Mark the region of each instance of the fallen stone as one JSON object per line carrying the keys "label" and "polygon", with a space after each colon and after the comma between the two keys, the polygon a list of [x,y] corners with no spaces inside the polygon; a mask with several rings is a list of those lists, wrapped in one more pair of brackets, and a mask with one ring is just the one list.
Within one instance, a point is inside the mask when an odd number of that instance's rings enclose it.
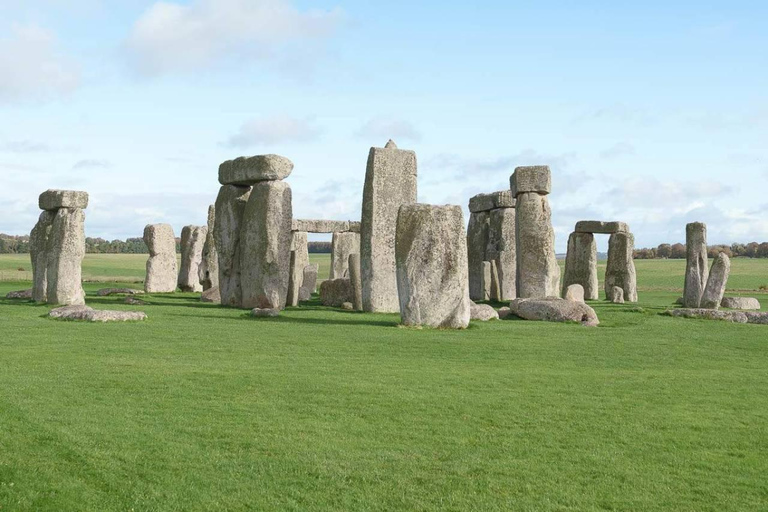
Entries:
{"label": "fallen stone", "polygon": [[97,291],[97,296],[102,297],[110,296],[115,295],[136,295],[142,294],[146,293],[142,290],[133,289],[129,288],[105,288]]}
{"label": "fallen stone", "polygon": [[331,256],[330,279],[348,277],[349,267],[349,256],[353,254],[360,254],[360,234],[349,232],[338,232],[333,234],[332,241],[332,251]]}
{"label": "fallen stone", "polygon": [[232,185],[221,186],[215,205],[216,212],[214,234],[216,249],[218,256],[219,278],[219,287],[222,305],[230,307],[241,307],[242,302],[241,271],[240,267],[241,251],[241,230],[243,222],[243,216],[251,191],[251,187],[240,187]]}
{"label": "fallen stone", "polygon": [[597,326],[599,323],[595,310],[586,304],[553,297],[542,299],[515,299],[510,304],[510,309],[513,314],[525,320],[532,320],[552,322],[578,322],[585,326]]}
{"label": "fallen stone", "polygon": [[614,286],[611,290],[608,296],[609,302],[616,304],[624,304],[625,302],[624,294],[624,290],[618,286]]}
{"label": "fallen stone", "polygon": [[301,287],[299,291],[299,301],[301,302],[310,300],[313,293],[316,293],[319,268],[318,264],[308,265],[303,269],[303,278]]}
{"label": "fallen stone", "polygon": [[343,221],[316,219],[312,220],[304,219],[294,219],[292,222],[292,231],[327,234],[350,231],[350,221]]}
{"label": "fallen stone", "polygon": [[638,300],[636,271],[634,260],[634,238],[633,234],[620,232],[611,235],[609,239],[608,259],[606,267],[605,282],[605,290],[606,296],[610,297],[615,286],[622,288],[624,294],[624,298],[627,302],[636,303]]}
{"label": "fallen stone", "polygon": [[205,303],[209,303],[220,304],[221,302],[221,297],[220,292],[218,287],[214,287],[202,292],[201,297],[201,302]]}
{"label": "fallen stone", "polygon": [[584,287],[579,284],[574,284],[567,287],[564,295],[564,299],[566,300],[578,302],[585,302],[585,294]]}
{"label": "fallen stone", "polygon": [[511,190],[503,190],[497,192],[486,194],[479,194],[471,198],[469,202],[469,209],[471,213],[476,213],[501,208],[515,208],[515,199],[512,195]]}
{"label": "fallen stone", "polygon": [[62,208],[75,209],[86,209],[89,202],[89,196],[87,192],[82,191],[60,190],[48,190],[39,196],[39,206],[41,210],[46,210],[50,211]]}
{"label": "fallen stone", "polygon": [[494,308],[489,305],[479,305],[471,302],[470,307],[470,319],[477,321],[482,321],[499,320],[499,314]]}
{"label": "fallen stone", "polygon": [[353,302],[354,294],[350,278],[339,278],[341,279],[327,280],[322,282],[320,286],[320,299],[322,305],[330,307],[339,307],[346,302]]}
{"label": "fallen stone", "polygon": [[203,250],[208,230],[206,226],[186,226],[182,229],[181,240],[181,263],[178,278],[178,286],[182,292],[203,292],[203,287],[200,281],[200,266],[203,260]]}
{"label": "fallen stone", "polygon": [[50,310],[49,317],[57,319],[68,320],[94,322],[116,322],[139,321],[145,320],[147,316],[144,312],[122,311],[96,310],[90,307],[83,305],[75,305],[71,306],[66,306]]}
{"label": "fallen stone", "polygon": [[270,318],[278,317],[280,313],[280,310],[275,308],[254,308],[251,312],[251,316],[255,317],[259,317]]}
{"label": "fallen stone", "polygon": [[612,234],[622,232],[628,233],[630,230],[628,224],[621,222],[586,221],[579,221],[575,227],[575,232],[580,233],[603,234]]}
{"label": "fallen stone", "polygon": [[748,310],[761,310],[761,305],[757,298],[735,297],[724,297],[721,302],[721,307],[729,309]]}
{"label": "fallen stone", "polygon": [[582,286],[584,297],[589,300],[597,300],[599,296],[599,289],[597,269],[597,247],[594,235],[590,233],[581,233],[575,232],[570,235],[568,242],[564,276],[563,280],[564,296],[566,290],[572,285],[578,285]]}
{"label": "fallen stone", "polygon": [[499,319],[503,320],[508,318],[511,316],[513,316],[510,308],[508,307],[503,307],[499,309],[497,313],[498,313]]}
{"label": "fallen stone", "polygon": [[753,312],[749,311],[744,313],[747,317],[748,323],[753,324],[768,325],[768,313],[764,312]]}
{"label": "fallen stone", "polygon": [[292,172],[294,165],[288,158],[273,154],[242,157],[223,162],[219,168],[219,182],[223,185],[249,186],[264,181],[278,181],[287,178]]}
{"label": "fallen stone", "polygon": [[31,300],[33,296],[33,289],[28,289],[26,290],[14,291],[10,292],[6,295],[6,299],[25,300]]}
{"label": "fallen stone", "polygon": [[684,291],[684,306],[687,308],[699,308],[704,290],[707,284],[709,272],[708,263],[707,230],[706,224],[702,223],[691,223],[686,226],[686,248],[687,258]]}
{"label": "fallen stone", "polygon": [[712,309],[692,308],[679,308],[665,311],[663,314],[668,316],[677,317],[697,319],[718,320],[745,324],[749,322],[747,314],[742,312],[734,311],[720,311]]}
{"label": "fallen stone", "polygon": [[178,282],[176,244],[173,229],[169,224],[154,224],[145,226],[143,239],[149,250],[149,258],[146,265],[146,275],[144,289],[146,293],[170,293],[175,292]]}
{"label": "fallen stone", "polygon": [[84,229],[85,215],[83,209],[76,209],[60,208],[56,213],[51,229],[47,247],[48,258],[47,281],[47,300],[48,304],[69,305],[81,305],[85,303],[85,293],[82,287],[82,264],[85,254],[85,233]]}
{"label": "fallen stone", "polygon": [[511,193],[515,198],[521,194],[526,193],[536,193],[542,195],[547,195],[551,193],[551,172],[549,166],[529,166],[525,167],[517,167],[512,175],[510,183]]}
{"label": "fallen stone", "polygon": [[726,254],[720,253],[713,264],[709,274],[706,287],[702,295],[700,307],[707,309],[717,309],[719,308],[725,292],[730,273],[731,264],[730,259]]}

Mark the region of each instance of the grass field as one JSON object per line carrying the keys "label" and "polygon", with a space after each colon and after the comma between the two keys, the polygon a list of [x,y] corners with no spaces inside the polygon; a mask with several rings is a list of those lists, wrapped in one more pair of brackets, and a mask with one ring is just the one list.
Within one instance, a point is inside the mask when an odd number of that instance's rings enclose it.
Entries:
{"label": "grass field", "polygon": [[[93,325],[47,320],[48,307],[0,299],[0,511],[13,510],[458,510],[678,510],[682,511],[767,510],[768,502],[768,327],[659,317],[681,293],[683,261],[637,261],[640,305],[593,304],[601,320],[600,328],[518,321],[479,323],[457,332],[397,328],[398,316],[354,313],[320,307],[316,302],[286,311],[277,319],[252,319],[244,312],[200,303],[194,294],[148,295],[149,306],[124,306],[118,298],[97,298],[94,291],[110,283],[86,284],[90,306],[148,312],[146,323]],[[146,256],[89,256],[84,266],[85,277],[141,281]],[[756,291],[768,281],[768,260],[734,260],[731,287],[768,305],[768,295]],[[0,271],[12,273],[27,260],[0,257]],[[0,294],[30,286],[26,281],[0,282]]]}

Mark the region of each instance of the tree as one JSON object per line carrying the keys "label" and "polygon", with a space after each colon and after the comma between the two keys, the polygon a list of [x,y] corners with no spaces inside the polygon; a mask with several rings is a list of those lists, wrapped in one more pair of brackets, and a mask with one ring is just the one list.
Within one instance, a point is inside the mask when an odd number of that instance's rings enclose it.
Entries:
{"label": "tree", "polygon": [[656,253],[656,257],[666,259],[671,257],[672,249],[670,244],[662,244],[657,247]]}
{"label": "tree", "polygon": [[687,255],[686,254],[686,246],[680,243],[677,243],[671,246],[670,258],[677,259],[685,259]]}

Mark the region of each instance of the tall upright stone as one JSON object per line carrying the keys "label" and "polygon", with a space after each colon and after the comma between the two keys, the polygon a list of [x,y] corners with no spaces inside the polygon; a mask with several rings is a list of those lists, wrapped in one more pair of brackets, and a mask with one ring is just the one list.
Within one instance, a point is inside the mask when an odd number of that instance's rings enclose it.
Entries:
{"label": "tall upright stone", "polygon": [[82,287],[82,262],[85,255],[85,236],[84,227],[85,215],[83,210],[79,208],[60,208],[56,212],[52,225],[47,246],[48,257],[47,284],[47,300],[48,304],[67,305],[85,305],[85,293]]}
{"label": "tall upright stone", "polygon": [[611,235],[609,239],[608,259],[605,278],[605,289],[606,297],[610,298],[613,294],[613,287],[623,288],[625,301],[634,303],[638,301],[636,273],[634,261],[634,237],[631,233],[619,232]]}
{"label": "tall upright stone", "polygon": [[199,273],[203,258],[203,250],[208,230],[206,226],[190,226],[183,227],[181,237],[181,260],[180,269],[178,277],[178,287],[184,292],[203,292],[203,287],[200,283]]}
{"label": "tall upright stone", "polygon": [[360,254],[350,254],[348,260],[349,272],[349,276],[353,292],[353,306],[356,311],[363,311],[362,290],[362,280],[361,271]]}
{"label": "tall upright stone", "polygon": [[686,225],[686,253],[687,257],[685,281],[683,297],[683,306],[687,308],[698,308],[701,302],[702,296],[707,285],[709,273],[707,239],[707,226],[703,223],[696,222]]}
{"label": "tall upright stone", "polygon": [[551,173],[548,166],[517,167],[510,179],[511,190],[516,199],[516,246],[517,268],[517,297],[522,298],[543,298],[560,295],[560,270],[557,262],[555,248],[555,234],[551,220],[551,211],[547,196],[551,191]]}
{"label": "tall upright stone", "polygon": [[305,268],[309,265],[308,240],[308,234],[305,232],[293,232],[292,236],[291,253],[291,260],[287,304],[291,306],[297,306],[301,299],[301,288],[303,284]]}
{"label": "tall upright stone", "polygon": [[334,232],[332,239],[332,251],[331,258],[330,279],[334,279],[348,277],[348,264],[350,255],[360,253],[360,244],[361,238],[359,233],[349,232]]}
{"label": "tall upright stone", "polygon": [[719,309],[725,293],[730,273],[731,264],[730,259],[725,253],[720,253],[713,263],[701,300],[700,307],[706,309]]}
{"label": "tall upright stone", "polygon": [[486,211],[470,213],[470,217],[467,230],[468,266],[469,291],[471,299],[475,301],[487,300],[484,284],[484,264],[487,260],[486,253],[488,247],[488,243],[490,227],[490,212]]}
{"label": "tall upright stone", "polygon": [[233,307],[241,307],[242,301],[241,275],[240,264],[240,235],[244,211],[251,193],[251,186],[223,185],[220,189],[215,206],[214,240],[218,257],[219,285],[222,305]]}
{"label": "tall upright stone", "polygon": [[38,222],[33,229],[30,235],[30,253],[33,275],[33,288],[32,297],[35,302],[44,303],[47,301],[47,283],[48,261],[48,242],[54,219],[56,215],[54,211],[43,211],[40,216]]}
{"label": "tall upright stone", "polygon": [[581,285],[584,291],[584,299],[589,300],[597,300],[599,296],[599,289],[597,269],[597,247],[594,235],[590,233],[573,232],[569,237],[563,282],[563,297],[568,288],[572,285]]}
{"label": "tall upright stone", "polygon": [[[516,209],[512,207],[495,208],[490,211],[488,242],[486,250],[486,260],[495,262],[498,278],[498,292],[500,296],[497,300],[507,302],[516,298],[517,279],[516,274],[517,267],[516,254]],[[470,253],[473,251],[468,249]]]}
{"label": "tall upright stone", "polygon": [[408,326],[425,326],[441,328],[466,328],[469,324],[471,303],[469,295],[466,237],[462,210],[458,205],[435,206],[422,204],[402,205],[397,221],[396,240],[396,250],[397,280],[402,323]]}
{"label": "tall upright stone", "polygon": [[150,255],[146,265],[146,276],[144,286],[146,293],[171,293],[176,290],[178,278],[175,235],[172,227],[168,224],[154,224],[145,226],[143,238]]}
{"label": "tall upright stone", "polygon": [[292,239],[292,197],[290,185],[282,181],[260,181],[254,185],[243,216],[243,224],[241,230],[241,252],[240,259],[242,295],[242,308],[283,309],[287,302],[290,271],[290,262]]}
{"label": "tall upright stone", "polygon": [[210,205],[208,210],[207,225],[207,231],[202,256],[202,261],[199,270],[198,279],[204,291],[214,288],[218,288],[219,284],[218,259],[218,255],[216,249],[214,232],[215,226],[215,205]]}
{"label": "tall upright stone", "polygon": [[361,225],[361,258],[364,310],[370,312],[396,312],[400,310],[396,270],[395,241],[398,211],[401,206],[417,203],[417,161],[415,152],[401,150],[390,140],[384,148],[371,148],[368,159],[363,197]]}

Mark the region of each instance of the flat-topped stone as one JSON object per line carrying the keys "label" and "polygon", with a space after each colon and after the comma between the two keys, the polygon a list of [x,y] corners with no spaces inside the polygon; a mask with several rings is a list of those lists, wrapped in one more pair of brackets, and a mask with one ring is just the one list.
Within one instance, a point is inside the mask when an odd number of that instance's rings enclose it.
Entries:
{"label": "flat-topped stone", "polygon": [[534,192],[543,195],[548,195],[551,191],[551,172],[549,166],[526,166],[522,167],[517,167],[510,179],[511,196],[516,197],[520,194],[528,192]]}
{"label": "flat-topped stone", "polygon": [[359,221],[349,221],[349,231],[355,233],[360,233],[361,231],[361,222]]}
{"label": "flat-topped stone", "polygon": [[268,154],[249,157],[241,157],[223,162],[219,168],[219,182],[223,185],[249,186],[262,181],[274,181],[286,179],[292,172],[294,165],[288,158],[274,154]]}
{"label": "flat-topped stone", "polygon": [[[350,231],[350,221],[342,221],[318,219],[293,219],[292,224],[292,231],[314,233],[323,233],[328,234],[333,233]],[[357,227],[359,233],[359,223]]]}
{"label": "flat-topped stone", "polygon": [[761,305],[757,298],[737,297],[726,297],[721,300],[721,307],[729,309],[750,310],[761,310]]}
{"label": "flat-topped stone", "polygon": [[612,234],[622,232],[629,232],[629,225],[623,222],[581,221],[576,223],[575,232],[580,233],[605,234]]}
{"label": "flat-topped stone", "polygon": [[469,200],[469,209],[471,213],[476,213],[501,208],[515,208],[515,199],[512,195],[511,190],[503,190],[496,192],[476,195]]}
{"label": "flat-topped stone", "polygon": [[39,206],[41,210],[56,210],[61,208],[82,209],[86,209],[89,202],[89,197],[88,193],[83,191],[61,190],[51,190],[44,191],[39,197]]}

